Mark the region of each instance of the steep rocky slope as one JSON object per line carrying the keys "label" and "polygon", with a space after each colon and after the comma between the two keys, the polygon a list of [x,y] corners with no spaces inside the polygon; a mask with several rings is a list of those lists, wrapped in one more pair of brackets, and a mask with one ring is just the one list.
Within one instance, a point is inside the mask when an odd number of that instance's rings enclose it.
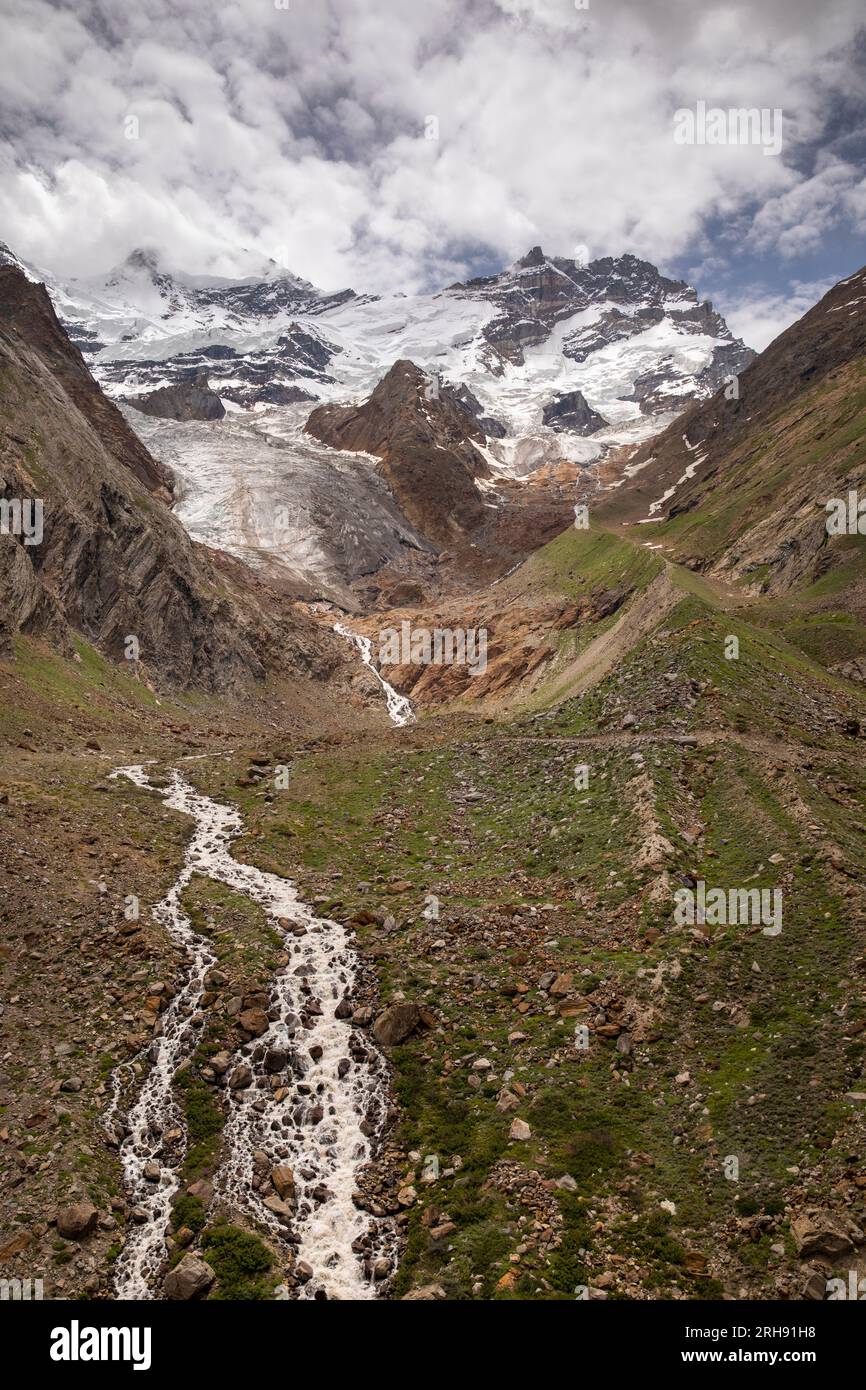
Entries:
{"label": "steep rocky slope", "polygon": [[835,540],[828,532],[826,502],[862,485],[866,472],[864,394],[866,368],[866,270],[837,284],[822,300],[751,363],[739,377],[735,396],[723,388],[709,402],[693,407],[654,441],[624,458],[624,479],[600,514],[646,524],[646,540],[699,568],[711,568],[775,594],[806,584],[849,560],[857,537]]}
{"label": "steep rocky slope", "polygon": [[[866,272],[861,271],[837,284],[824,299],[774,342],[741,374],[736,397],[721,391],[712,400],[690,410],[651,444],[619,458],[610,490],[599,497],[596,514],[604,524],[627,525],[639,543],[750,595],[762,620],[776,623],[787,639],[824,664],[858,681],[866,677],[866,537],[855,510],[866,488]],[[835,518],[840,508],[845,514],[839,526]]]}
{"label": "steep rocky slope", "polygon": [[167,477],[90,377],[78,351],[66,340],[46,292],[11,267],[0,269],[0,407],[2,411],[2,497],[43,508],[42,535],[34,545],[10,526],[0,538],[0,621],[4,650],[17,630],[68,644],[73,629],[116,660],[131,660],[145,677],[163,685],[224,688],[264,676],[265,668],[298,660],[309,668],[319,661],[324,642],[303,617],[265,615],[270,602],[228,557],[212,559],[191,540],[165,504]]}
{"label": "steep rocky slope", "polygon": [[19,270],[0,264],[0,319],[4,328],[39,355],[43,368],[43,380],[48,373],[55,383],[54,395],[62,393],[99,437],[115,461],[127,470],[151,492],[169,496],[172,476],[148,452],[127,424],[119,410],[102,392],[91,375],[80,353],[69,340],[44,289],[40,292]]}
{"label": "steep rocky slope", "polygon": [[305,428],[309,434],[335,448],[367,452],[383,459],[379,469],[406,516],[419,532],[440,543],[457,542],[481,522],[484,503],[476,479],[489,476],[490,468],[477,446],[486,440],[482,427],[448,387],[441,387],[411,361],[397,361],[361,407],[322,406],[312,412]]}

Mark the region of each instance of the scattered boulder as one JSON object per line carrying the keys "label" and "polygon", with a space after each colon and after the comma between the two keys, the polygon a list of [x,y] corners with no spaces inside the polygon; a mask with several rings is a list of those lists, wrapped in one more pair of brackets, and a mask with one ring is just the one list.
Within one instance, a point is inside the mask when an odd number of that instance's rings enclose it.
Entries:
{"label": "scattered boulder", "polygon": [[271,1180],[278,1196],[285,1201],[293,1196],[295,1187],[295,1181],[293,1169],[287,1165],[279,1165],[274,1167],[271,1173]]}
{"label": "scattered boulder", "polygon": [[192,1253],[186,1253],[175,1268],[169,1272],[164,1282],[164,1291],[167,1298],[177,1301],[187,1301],[203,1296],[210,1288],[216,1277],[214,1270],[203,1259]]}
{"label": "scattered boulder", "polygon": [[292,1207],[278,1196],[272,1194],[264,1199],[263,1205],[283,1224],[288,1226],[292,1219]]}
{"label": "scattered boulder", "polygon": [[255,1037],[261,1036],[269,1029],[270,1021],[262,1008],[250,1008],[241,1012],[238,1017],[238,1024],[243,1030]]}
{"label": "scattered boulder", "polygon": [[225,1074],[231,1063],[231,1055],[226,1051],[220,1051],[211,1057],[209,1063],[210,1068],[216,1075],[221,1076]]}
{"label": "scattered boulder", "polygon": [[831,1212],[813,1208],[793,1218],[791,1222],[791,1233],[796,1245],[798,1255],[803,1258],[819,1255],[833,1257],[848,1253],[854,1249],[854,1241],[846,1223]]}
{"label": "scattered boulder", "polygon": [[212,1202],[214,1193],[213,1184],[211,1180],[207,1178],[202,1178],[195,1181],[188,1186],[186,1190],[188,1194],[199,1199],[206,1207]]}
{"label": "scattered boulder", "polygon": [[95,1229],[98,1218],[98,1211],[91,1201],[85,1199],[80,1202],[60,1210],[57,1215],[56,1221],[58,1233],[66,1239],[80,1239],[87,1235]]}
{"label": "scattered boulder", "polygon": [[373,1026],[373,1034],[382,1047],[392,1047],[402,1042],[418,1029],[422,1022],[421,1011],[416,1003],[404,1002],[391,1005],[377,1018]]}
{"label": "scattered boulder", "polygon": [[828,1281],[826,1273],[816,1270],[811,1270],[801,1293],[801,1299],[815,1301],[824,1301],[827,1296]]}

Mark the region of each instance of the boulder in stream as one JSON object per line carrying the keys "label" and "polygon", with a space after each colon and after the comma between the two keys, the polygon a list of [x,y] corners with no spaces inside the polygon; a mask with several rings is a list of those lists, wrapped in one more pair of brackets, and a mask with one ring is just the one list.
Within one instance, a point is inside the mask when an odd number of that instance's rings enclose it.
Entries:
{"label": "boulder in stream", "polygon": [[194,1253],[187,1253],[166,1277],[164,1287],[166,1297],[172,1300],[187,1301],[201,1296],[208,1291],[217,1276],[209,1264]]}

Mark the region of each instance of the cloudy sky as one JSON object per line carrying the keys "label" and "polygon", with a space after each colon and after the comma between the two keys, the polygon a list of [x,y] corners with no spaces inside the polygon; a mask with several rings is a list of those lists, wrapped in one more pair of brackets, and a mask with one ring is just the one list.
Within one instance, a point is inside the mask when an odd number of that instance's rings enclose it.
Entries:
{"label": "cloudy sky", "polygon": [[[3,0],[2,145],[0,149],[0,234],[21,257],[59,275],[101,272],[141,245],[158,250],[169,266],[199,273],[245,274],[261,256],[271,256],[323,288],[419,290],[500,268],[537,243],[553,255],[635,253],[696,284],[753,346],[762,347],[837,279],[866,263],[866,92],[863,0],[339,0],[76,0]],[[712,107],[778,108],[783,113],[783,151],[767,156],[758,144],[686,145],[674,141],[674,112],[700,101]]]}

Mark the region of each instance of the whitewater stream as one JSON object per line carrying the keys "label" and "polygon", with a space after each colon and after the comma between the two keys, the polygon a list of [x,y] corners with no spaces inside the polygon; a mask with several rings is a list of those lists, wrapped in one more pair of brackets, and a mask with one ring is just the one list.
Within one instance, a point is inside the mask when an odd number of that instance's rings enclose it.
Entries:
{"label": "whitewater stream", "polygon": [[357,648],[363,662],[374,675],[381,686],[385,695],[388,713],[393,723],[398,726],[405,726],[416,719],[408,698],[400,694],[384,679],[374,663],[372,653],[372,640],[363,635],[356,633],[337,621],[332,629]]}
{"label": "whitewater stream", "polygon": [[[133,1073],[129,1063],[115,1070],[113,1099],[105,1118],[116,1134],[127,1133],[119,1149],[133,1215],[116,1269],[116,1296],[121,1299],[154,1298],[156,1279],[165,1262],[165,1239],[185,1148],[183,1118],[175,1101],[174,1078],[195,1051],[201,1032],[200,1004],[207,972],[217,961],[211,946],[193,928],[181,905],[181,895],[195,874],[222,882],[260,905],[283,936],[289,963],[273,980],[267,1033],[236,1048],[225,1078],[248,1066],[252,1084],[226,1091],[229,1106],[220,1165],[214,1178],[215,1202],[249,1213],[279,1241],[288,1230],[262,1200],[275,1195],[267,1181],[261,1194],[253,1187],[255,1153],[267,1154],[267,1170],[282,1164],[294,1171],[296,1204],[290,1226],[297,1258],[314,1272],[298,1292],[300,1298],[371,1299],[376,1292],[352,1243],[363,1241],[369,1261],[384,1256],[390,1245],[388,1222],[376,1222],[353,1204],[358,1170],[370,1157],[385,1120],[388,1069],[371,1041],[334,1013],[352,994],[358,965],[343,925],[317,917],[289,881],[233,859],[228,847],[243,829],[240,812],[200,794],[174,769],[167,788],[154,788],[143,766],[116,770],[137,786],[158,791],[165,805],[194,819],[194,828],[179,877],[152,913],[184,951],[189,962],[185,982],[161,1017],[162,1029],[147,1051],[151,1066],[119,1130],[121,1096]],[[275,1093],[269,1069],[282,1053],[287,1084]]]}
{"label": "whitewater stream", "polygon": [[[270,989],[267,1032],[236,1048],[224,1077],[245,1083],[227,1087],[228,1111],[213,1191],[216,1204],[250,1214],[280,1248],[288,1233],[268,1182],[256,1190],[256,1158],[267,1157],[266,1171],[284,1166],[293,1170],[295,1202],[289,1228],[297,1263],[313,1272],[298,1289],[299,1298],[372,1299],[376,1286],[365,1271],[394,1252],[391,1223],[373,1219],[353,1203],[358,1170],[370,1159],[385,1123],[388,1079],[385,1061],[366,1036],[354,1031],[347,1021],[358,966],[347,932],[340,923],[317,917],[299,898],[293,882],[234,859],[228,848],[244,827],[239,811],[202,795],[174,768],[166,787],[155,787],[143,765],[132,765],[111,774],[160,794],[166,807],[192,817],[194,828],[178,878],[151,913],[188,957],[185,981],[160,1018],[160,1030],[144,1054],[151,1065],[128,1110],[123,1112],[124,1096],[135,1089],[137,1068],[131,1061],[114,1069],[104,1125],[118,1145],[132,1214],[114,1274],[117,1299],[153,1299],[166,1257],[166,1238],[186,1147],[185,1122],[175,1096],[176,1077],[196,1051],[204,1021],[201,1005],[207,974],[218,960],[208,940],[195,931],[181,904],[182,894],[196,874],[225,884],[265,909],[270,923],[282,935],[289,964],[277,974]],[[382,687],[391,721],[401,727],[415,720],[410,702],[383,679],[372,660],[372,641],[336,623],[334,630],[353,644]],[[275,1089],[271,1082],[278,1071],[289,1079]]]}

